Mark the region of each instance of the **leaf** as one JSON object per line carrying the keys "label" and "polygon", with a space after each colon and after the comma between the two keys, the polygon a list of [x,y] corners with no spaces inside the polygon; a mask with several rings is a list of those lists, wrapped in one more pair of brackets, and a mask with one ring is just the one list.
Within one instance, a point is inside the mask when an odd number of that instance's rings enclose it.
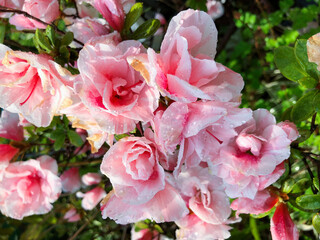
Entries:
{"label": "leaf", "polygon": [[283,112],[283,113],[281,117],[281,120],[284,121],[285,120],[289,120],[290,122],[291,118],[291,113],[293,106],[292,106],[288,108]]}
{"label": "leaf", "polygon": [[313,101],[313,105],[314,105],[316,111],[319,112],[320,110],[320,92],[317,92],[319,93],[315,94]]}
{"label": "leaf", "polygon": [[52,45],[56,45],[56,39],[57,41],[56,37],[55,32],[52,26],[48,25],[46,29],[46,35],[51,42]]}
{"label": "leaf", "polygon": [[65,60],[65,63],[68,63],[70,58],[70,52],[69,52],[67,47],[64,45],[62,45],[59,49],[59,53],[61,58]]}
{"label": "leaf", "polygon": [[2,23],[0,23],[0,43],[3,43],[4,41],[6,30],[6,25]]}
{"label": "leaf", "polygon": [[293,47],[283,46],[276,49],[275,49],[274,53],[274,57],[275,63],[278,68],[285,77],[292,81],[297,81],[305,77],[307,77],[307,75],[298,62],[295,55]]}
{"label": "leaf", "polygon": [[312,116],[315,111],[315,108],[313,102],[315,95],[317,91],[315,90],[313,90],[301,97],[293,107],[292,111],[291,112],[291,119],[296,123],[298,123],[307,119],[311,116]]}
{"label": "leaf", "polygon": [[132,34],[132,38],[136,40],[141,39],[147,38],[151,36],[157,31],[160,26],[160,21],[157,19],[150,19],[148,20],[139,26],[137,30]]}
{"label": "leaf", "polygon": [[319,183],[319,182],[318,178],[313,178],[313,184],[318,191],[320,190]]}
{"label": "leaf", "polygon": [[294,184],[295,184],[295,181],[293,179],[289,179],[285,181],[282,187],[282,192],[286,193],[290,193],[292,189]]}
{"label": "leaf", "polygon": [[124,29],[125,31],[129,31],[131,27],[139,18],[143,12],[143,3],[137,2],[139,3],[134,4],[127,15],[126,16],[124,25]]}
{"label": "leaf", "polygon": [[68,137],[71,143],[76,146],[79,147],[83,144],[83,141],[79,134],[78,135],[75,131],[69,130],[67,134],[68,134]]}
{"label": "leaf", "polygon": [[187,6],[194,9],[197,9],[207,12],[206,2],[208,1],[205,0],[187,0],[186,5]]}
{"label": "leaf", "polygon": [[312,224],[315,230],[316,230],[319,235],[320,231],[320,216],[318,212],[312,219]]}
{"label": "leaf", "polygon": [[295,52],[296,57],[298,60],[300,64],[300,65],[309,76],[314,79],[315,83],[314,87],[316,86],[319,81],[320,77],[320,73],[317,69],[317,65],[314,63],[309,62],[308,58],[307,49],[307,40],[305,39],[298,39],[295,44],[294,50]]}
{"label": "leaf", "polygon": [[44,34],[41,30],[37,29],[35,33],[34,40],[36,41],[38,45],[48,53],[50,53],[53,49],[49,41],[49,40]]}
{"label": "leaf", "polygon": [[58,129],[54,130],[50,135],[50,138],[54,140],[55,140],[54,144],[53,146],[55,151],[57,151],[62,148],[63,145],[65,141],[66,135],[65,136],[65,131],[62,129]]}
{"label": "leaf", "polygon": [[298,181],[293,185],[291,193],[299,193],[304,192],[309,186],[310,188],[311,183],[310,179],[307,178],[303,178]]}
{"label": "leaf", "polygon": [[294,4],[294,0],[280,0],[279,5],[279,6],[282,11],[286,11]]}
{"label": "leaf", "polygon": [[296,200],[297,205],[305,209],[312,210],[320,209],[320,195],[301,195],[303,196],[299,196]]}
{"label": "leaf", "polygon": [[74,38],[74,34],[71,32],[67,32],[63,37],[61,41],[61,46],[67,46],[72,42]]}

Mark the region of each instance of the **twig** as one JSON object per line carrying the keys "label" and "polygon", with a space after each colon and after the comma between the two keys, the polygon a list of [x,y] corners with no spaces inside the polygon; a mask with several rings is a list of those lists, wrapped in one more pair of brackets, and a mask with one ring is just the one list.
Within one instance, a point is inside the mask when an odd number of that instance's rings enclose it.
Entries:
{"label": "twig", "polygon": [[[310,168],[310,166],[309,166],[305,157],[302,158],[302,159],[307,170],[310,176],[312,182],[313,182],[314,176]],[[312,191],[315,195],[317,192],[317,190],[313,188],[315,187],[312,185],[311,186]]]}
{"label": "twig", "polygon": [[91,221],[92,220],[96,217],[99,212],[97,212],[84,224],[83,224],[73,236],[69,238],[69,240],[73,240],[76,239],[76,238],[85,228]]}
{"label": "twig", "polygon": [[318,125],[315,124],[317,113],[315,113],[312,117],[311,125],[310,130],[311,134],[315,131],[318,126]]}
{"label": "twig", "polygon": [[[0,6],[0,12],[16,13],[19,14],[23,15],[28,18],[32,19],[38,22],[44,24],[42,25],[51,26],[56,31],[60,33],[61,34],[65,34],[65,32],[61,30],[55,25],[54,24],[45,22],[38,18],[33,16],[26,12],[21,10],[9,8],[10,7],[5,7],[1,5]],[[73,41],[74,41],[83,46],[85,45],[80,41],[74,38]]]}

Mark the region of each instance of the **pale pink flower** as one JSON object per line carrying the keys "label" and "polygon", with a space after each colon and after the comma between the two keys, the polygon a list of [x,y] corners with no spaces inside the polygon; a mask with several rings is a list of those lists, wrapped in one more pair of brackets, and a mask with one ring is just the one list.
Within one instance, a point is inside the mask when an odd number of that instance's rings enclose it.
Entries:
{"label": "pale pink flower", "polygon": [[152,199],[146,203],[140,204],[137,202],[130,204],[123,201],[123,198],[119,198],[113,191],[108,194],[106,199],[102,202],[101,209],[103,219],[108,217],[114,220],[119,224],[126,224],[135,222],[147,219],[150,219],[156,222],[164,222],[175,221],[187,215],[189,211],[186,206],[183,200],[176,190],[168,183],[166,183],[165,188],[162,190],[156,193]]}
{"label": "pale pink flower", "polygon": [[95,185],[95,184],[99,184],[101,181],[101,175],[97,173],[86,173],[88,174],[84,174],[81,179],[84,184],[88,186]]}
{"label": "pale pink flower", "polygon": [[299,238],[299,233],[294,223],[291,218],[288,210],[286,204],[282,203],[280,203],[277,207],[275,212],[271,220],[270,228],[272,237],[272,240],[298,240]]}
{"label": "pale pink flower", "polygon": [[[94,18],[98,18],[99,16],[99,12],[93,7],[94,3],[94,0],[76,0],[77,8],[78,8],[79,16],[82,18],[87,17]],[[72,13],[75,14],[76,14],[76,12]]]}
{"label": "pale pink flower", "polygon": [[69,222],[76,222],[80,220],[81,218],[80,214],[76,212],[78,211],[74,208],[72,208],[66,212],[64,216],[64,220],[65,219]]}
{"label": "pale pink flower", "polygon": [[290,156],[290,143],[298,137],[298,133],[293,125],[287,123],[285,124],[281,123],[277,126],[274,116],[266,110],[260,109],[253,112],[253,118],[241,126],[237,128],[239,134],[226,146],[221,149],[220,153],[217,175],[224,179],[228,196],[232,198],[239,197],[245,197],[253,199],[257,191],[261,189],[260,180],[265,187],[272,183],[267,179],[277,180],[276,176],[280,177],[277,172],[281,172],[283,168],[276,169],[280,164]]}
{"label": "pale pink flower", "polygon": [[20,220],[24,217],[36,214],[44,214],[48,212],[52,209],[52,203],[57,200],[61,192],[61,183],[60,179],[57,175],[58,167],[56,161],[52,158],[48,156],[43,156],[35,160],[32,159],[27,161],[10,163],[4,172],[2,181],[0,183],[0,187],[2,194],[0,208],[1,212],[5,215]]}
{"label": "pale pink flower", "polygon": [[66,28],[70,31],[74,33],[74,37],[84,43],[85,43],[91,39],[91,38],[100,36],[108,34],[110,31],[109,27],[106,22],[102,19],[93,19],[88,17],[84,17],[86,18],[77,19],[69,26]]}
{"label": "pale pink flower", "polygon": [[0,102],[0,106],[8,111],[22,114],[29,122],[39,127],[41,126],[45,127],[49,125],[53,117],[58,111],[64,102],[69,91],[65,85],[71,75],[69,72],[53,61],[50,56],[42,54],[38,55],[31,53],[17,51],[13,51],[9,48],[1,44],[0,47],[0,91],[1,97]]}
{"label": "pale pink flower", "polygon": [[196,214],[189,214],[189,215],[175,222],[179,227],[179,228],[181,228],[176,231],[176,236],[178,240],[203,240],[222,239],[226,239],[230,237],[231,236],[229,230],[232,228],[226,224],[211,224],[201,220]]}
{"label": "pale pink flower", "polygon": [[237,211],[237,215],[238,215],[242,213],[249,214],[259,214],[267,212],[273,208],[279,200],[279,197],[274,193],[270,190],[267,189],[260,191],[256,194],[254,199],[246,198],[240,198],[236,199],[232,202],[231,207],[233,210]]}
{"label": "pale pink flower", "polygon": [[226,222],[231,213],[229,199],[224,191],[223,184],[222,180],[217,177],[210,174],[208,168],[195,167],[182,172],[178,175],[176,184],[179,188],[182,196],[187,202],[189,207],[192,211],[198,217],[203,221],[207,223],[214,224],[222,224]]}
{"label": "pale pink flower", "polygon": [[163,96],[166,96],[176,101],[190,102],[194,102],[198,99],[213,100],[226,102],[230,101],[239,103],[241,94],[240,93],[244,84],[241,76],[220,64],[216,63],[213,59],[216,53],[217,37],[217,30],[210,16],[204,12],[189,9],[181,12],[170,21],[168,28],[161,46],[159,55],[151,48],[148,49],[148,56],[142,55],[136,57],[132,57],[130,61],[133,67],[141,72],[149,85],[157,87]]}
{"label": "pale pink flower", "polygon": [[[28,13],[33,16],[38,18],[45,22],[50,23],[52,22],[59,17],[60,12],[59,9],[59,2],[56,0],[25,0],[23,4],[22,10]],[[35,20],[31,19],[19,14],[15,15],[9,19],[10,24],[15,25],[18,30],[29,29],[46,28],[46,25],[43,24]]]}
{"label": "pale pink flower", "polygon": [[123,28],[125,17],[124,9],[122,3],[122,1],[118,0],[94,0],[94,6],[102,15],[107,21],[112,28],[120,33]]}
{"label": "pale pink flower", "polygon": [[223,5],[220,1],[214,0],[208,0],[206,4],[207,10],[207,12],[211,17],[214,20],[221,17],[224,13],[224,9]]}
{"label": "pale pink flower", "polygon": [[83,197],[81,205],[83,209],[87,210],[91,210],[98,205],[101,200],[106,196],[106,193],[104,189],[98,186],[91,190],[87,192],[83,195]]}
{"label": "pale pink flower", "polygon": [[120,134],[134,130],[138,121],[149,121],[152,119],[154,110],[157,108],[159,95],[157,91],[147,85],[141,75],[130,66],[127,61],[127,57],[136,55],[145,51],[141,43],[134,41],[129,41],[117,42],[119,34],[110,34],[108,35],[94,39],[85,45],[85,47],[80,51],[78,63],[80,74],[75,87],[80,97],[91,113],[103,131],[113,134]]}
{"label": "pale pink flower", "polygon": [[[24,2],[24,0],[0,0],[0,6],[7,7],[14,9],[21,10]],[[13,14],[11,13],[0,13],[0,17],[3,18],[8,18]]]}
{"label": "pale pink flower", "polygon": [[126,203],[141,204],[150,201],[155,195],[157,193],[165,188],[165,177],[163,168],[159,165],[160,155],[156,148],[155,144],[145,138],[133,137],[128,137],[122,139],[111,147],[104,157],[100,167],[102,173],[106,175],[110,180],[113,186],[116,196]]}
{"label": "pale pink flower", "polygon": [[62,185],[62,190],[65,192],[69,192],[73,193],[80,189],[81,185],[81,181],[79,173],[79,168],[75,167],[73,167],[63,172],[60,177]]}
{"label": "pale pink flower", "polygon": [[0,123],[0,137],[17,141],[22,141],[24,137],[23,128],[22,126],[19,126],[19,116],[18,114],[9,112],[5,110],[3,110],[1,114]]}

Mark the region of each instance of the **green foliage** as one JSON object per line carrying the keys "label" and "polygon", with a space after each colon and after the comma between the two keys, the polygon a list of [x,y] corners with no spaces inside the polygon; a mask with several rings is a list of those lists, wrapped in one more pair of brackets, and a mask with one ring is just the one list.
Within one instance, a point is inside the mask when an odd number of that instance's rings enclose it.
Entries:
{"label": "green foliage", "polygon": [[131,27],[141,16],[143,12],[143,4],[141,3],[135,3],[132,7],[129,12],[126,16],[124,26],[124,31],[130,32],[129,31]]}
{"label": "green foliage", "polygon": [[301,195],[303,196],[299,196],[296,200],[297,205],[305,209],[311,210],[315,210],[320,209],[320,195]]}
{"label": "green foliage", "polygon": [[199,9],[197,10],[207,11],[206,2],[208,1],[204,0],[187,0],[186,2],[186,6],[193,9]]}
{"label": "green foliage", "polygon": [[136,40],[140,39],[144,39],[150,37],[157,31],[160,26],[160,21],[157,19],[149,19],[138,27],[137,29],[131,36],[132,39],[136,39]]}

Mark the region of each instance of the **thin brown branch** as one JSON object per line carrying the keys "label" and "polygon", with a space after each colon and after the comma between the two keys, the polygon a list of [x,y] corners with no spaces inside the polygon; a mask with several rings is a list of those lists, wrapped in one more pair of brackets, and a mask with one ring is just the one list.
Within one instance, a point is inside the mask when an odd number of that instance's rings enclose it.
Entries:
{"label": "thin brown branch", "polygon": [[[56,31],[61,34],[65,34],[65,32],[61,30],[55,25],[54,24],[45,22],[38,18],[33,16],[28,13],[24,11],[7,7],[1,6],[0,4],[0,12],[14,13],[23,15],[24,16],[31,19],[43,24],[43,25],[50,26]],[[85,45],[80,41],[74,38],[73,41],[74,41],[83,46]]]}
{"label": "thin brown branch", "polygon": [[98,214],[100,212],[96,212],[87,222],[86,220],[86,223],[81,226],[78,230],[73,236],[69,238],[69,240],[73,240],[76,239],[76,238],[87,226]]}

